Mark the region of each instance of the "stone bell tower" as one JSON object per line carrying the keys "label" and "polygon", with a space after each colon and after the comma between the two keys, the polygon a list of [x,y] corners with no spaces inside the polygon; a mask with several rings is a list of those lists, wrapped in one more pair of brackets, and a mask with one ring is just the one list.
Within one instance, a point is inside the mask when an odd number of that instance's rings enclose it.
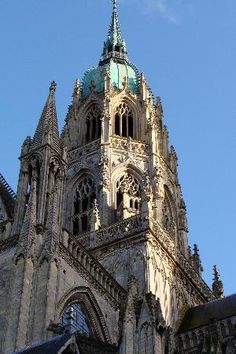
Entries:
{"label": "stone bell tower", "polygon": [[[169,137],[167,129],[163,122],[163,109],[160,97],[155,100],[143,74],[129,61],[126,46],[120,30],[116,1],[114,1],[111,24],[98,66],[87,71],[82,81],[77,81],[74,89],[73,100],[67,116],[62,138],[64,148],[67,152],[68,169],[66,175],[67,180],[65,188],[64,221],[65,228],[74,235],[130,294],[126,311],[129,315],[123,333],[133,339],[131,347],[126,347],[128,342],[122,342],[123,353],[136,352],[138,339],[147,334],[149,330],[143,324],[151,321],[150,308],[158,308],[161,326],[165,331],[176,328],[186,308],[215,298],[201,277],[202,268],[197,246],[192,254],[188,244],[188,229],[185,204],[178,178],[178,164],[175,149],[169,146]],[[141,302],[139,322],[135,317],[138,297],[143,297]],[[149,316],[149,320],[144,320],[145,316]],[[156,335],[160,337],[161,329]],[[152,331],[158,331],[153,326]]]}
{"label": "stone bell tower", "polygon": [[[21,164],[16,201],[11,201],[15,205],[14,216],[12,210],[1,229],[0,238],[0,296],[0,352],[9,353],[37,342],[51,341],[50,337],[60,335],[54,341],[69,340],[73,335],[78,345],[94,346],[96,353],[147,354],[174,353],[175,345],[174,336],[187,309],[223,296],[223,286],[216,269],[214,275],[214,292],[210,290],[201,277],[202,267],[197,245],[191,252],[188,242],[188,228],[185,203],[178,177],[178,163],[175,149],[170,145],[160,96],[155,99],[143,74],[129,61],[125,42],[121,33],[116,0],[113,0],[112,20],[98,65],[86,72],[82,81],[77,80],[74,88],[72,102],[69,108],[62,134],[59,137],[55,100],[56,83],[52,82],[47,100],[33,138],[27,137],[23,144],[20,158]],[[79,353],[75,345],[70,352]],[[0,200],[0,206],[3,210],[4,200]],[[6,218],[6,207],[1,218]],[[63,333],[69,330],[77,333]]]}

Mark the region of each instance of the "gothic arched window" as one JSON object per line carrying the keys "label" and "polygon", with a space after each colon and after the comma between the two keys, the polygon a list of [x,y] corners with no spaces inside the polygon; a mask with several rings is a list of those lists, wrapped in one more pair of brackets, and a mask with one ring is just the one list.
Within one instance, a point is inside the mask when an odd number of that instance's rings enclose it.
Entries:
{"label": "gothic arched window", "polygon": [[115,114],[115,134],[124,137],[129,137],[133,138],[134,136],[134,122],[132,109],[125,103],[121,103],[120,105],[116,107]]}
{"label": "gothic arched window", "polygon": [[100,138],[101,134],[101,117],[102,113],[100,108],[98,105],[94,104],[93,104],[88,111],[86,117],[86,143],[90,142],[99,138]]}
{"label": "gothic arched window", "polygon": [[94,180],[89,176],[84,176],[84,178],[80,180],[77,187],[75,191],[74,202],[74,212],[72,220],[73,220],[73,232],[75,235],[80,233],[85,232],[90,230],[90,220],[93,207],[96,197],[96,189]]}
{"label": "gothic arched window", "polygon": [[61,317],[60,322],[63,326],[68,327],[73,331],[78,332],[88,337],[92,335],[92,333],[89,321],[85,311],[84,311],[83,307],[79,302],[75,302],[67,307],[64,311]]}
{"label": "gothic arched window", "polygon": [[125,173],[116,183],[116,204],[117,214],[118,218],[123,219],[127,218],[127,217],[135,215],[139,213],[141,206],[141,190],[140,185],[135,177],[129,173]]}

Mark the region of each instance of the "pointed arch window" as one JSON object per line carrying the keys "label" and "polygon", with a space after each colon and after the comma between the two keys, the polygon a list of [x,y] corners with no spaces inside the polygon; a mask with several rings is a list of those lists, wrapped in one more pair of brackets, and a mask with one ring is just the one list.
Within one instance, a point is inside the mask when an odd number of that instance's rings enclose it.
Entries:
{"label": "pointed arch window", "polygon": [[99,138],[100,138],[101,134],[101,120],[102,112],[100,108],[97,104],[93,104],[89,109],[86,116],[86,143],[90,142]]}
{"label": "pointed arch window", "polygon": [[90,324],[86,313],[83,307],[79,302],[75,302],[67,307],[64,311],[61,317],[60,322],[63,326],[67,327],[72,331],[78,332],[88,337],[92,336],[92,332]]}
{"label": "pointed arch window", "polygon": [[121,103],[120,105],[116,107],[115,114],[115,134],[123,137],[127,137],[134,138],[134,123],[133,112],[131,108],[125,103]]}
{"label": "pointed arch window", "polygon": [[139,213],[141,208],[141,188],[139,183],[135,177],[129,173],[125,173],[116,183],[116,201],[117,219],[124,219],[128,217],[133,216]]}
{"label": "pointed arch window", "polygon": [[90,220],[93,207],[96,197],[96,188],[94,180],[89,176],[84,176],[80,181],[75,191],[74,202],[74,212],[72,220],[73,220],[73,233],[76,235],[83,232],[90,231]]}

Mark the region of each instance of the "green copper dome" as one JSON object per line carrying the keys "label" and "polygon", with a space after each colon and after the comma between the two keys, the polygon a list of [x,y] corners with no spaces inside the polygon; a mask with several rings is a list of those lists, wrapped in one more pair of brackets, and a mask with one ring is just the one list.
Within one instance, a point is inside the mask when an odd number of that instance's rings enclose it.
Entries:
{"label": "green copper dome", "polygon": [[128,89],[132,92],[136,94],[139,92],[139,73],[135,66],[127,62],[120,63],[113,59],[111,59],[108,63],[91,69],[86,72],[83,81],[82,88],[83,92],[83,96],[88,96],[90,93],[92,85],[97,92],[104,92],[104,76],[106,72],[111,80],[111,84],[114,89],[122,89],[125,79],[127,79],[127,83]]}
{"label": "green copper dome", "polygon": [[117,11],[117,5],[115,0],[113,0],[113,7],[112,18],[108,33],[107,39],[104,43],[103,52],[98,66],[89,70],[85,73],[82,85],[82,92],[85,97],[89,95],[92,87],[98,92],[104,92],[104,79],[105,73],[111,78],[111,84],[114,89],[123,89],[123,84],[127,79],[127,86],[130,91],[136,95],[139,91],[139,87],[140,75],[137,69],[133,64],[129,63],[127,56],[126,45],[120,30],[119,19]]}

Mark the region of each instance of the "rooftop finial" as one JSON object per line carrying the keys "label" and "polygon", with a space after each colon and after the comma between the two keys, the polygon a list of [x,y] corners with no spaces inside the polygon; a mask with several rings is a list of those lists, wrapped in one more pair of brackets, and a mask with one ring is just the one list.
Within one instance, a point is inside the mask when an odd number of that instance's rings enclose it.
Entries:
{"label": "rooftop finial", "polygon": [[49,91],[51,92],[49,93],[55,93],[56,89],[56,85],[57,86],[55,81],[53,80],[50,85]]}
{"label": "rooftop finial", "polygon": [[117,0],[112,0],[113,2],[113,11],[116,11],[117,9]]}

